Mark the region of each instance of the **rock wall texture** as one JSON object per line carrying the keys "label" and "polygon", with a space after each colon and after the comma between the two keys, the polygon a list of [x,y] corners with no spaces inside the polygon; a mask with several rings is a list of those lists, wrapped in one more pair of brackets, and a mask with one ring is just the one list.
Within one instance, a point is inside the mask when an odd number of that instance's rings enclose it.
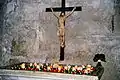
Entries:
{"label": "rock wall texture", "polygon": [[5,0],[1,0],[0,3],[0,61],[2,61],[2,56],[1,58],[2,54],[2,33],[3,25],[2,27],[3,23],[3,14],[4,16],[3,12],[4,14],[2,7],[3,9],[4,1]]}
{"label": "rock wall texture", "polygon": [[[1,41],[0,45],[1,49],[0,53],[1,57],[1,65],[5,65],[20,62],[26,61],[27,62],[55,62],[59,60],[59,43],[56,31],[57,31],[57,20],[53,15],[51,12],[45,12],[45,9],[49,7],[57,7],[61,6],[61,0],[6,0],[2,9],[1,20],[3,21],[0,27],[1,29],[1,35],[0,39]],[[82,6],[83,10],[79,12],[74,12],[66,21],[66,42],[65,55],[65,59],[64,63],[69,64],[89,64],[96,65],[92,60],[95,54],[98,53],[103,53],[107,56],[106,57],[107,62],[102,64],[105,68],[105,71],[103,75],[102,80],[119,80],[120,78],[120,44],[120,36],[119,29],[120,31],[119,22],[120,17],[119,12],[119,1],[115,0],[66,0],[66,6]],[[59,15],[59,12],[55,14]],[[113,28],[114,26],[114,31],[112,32]],[[66,14],[69,13],[68,11]]]}

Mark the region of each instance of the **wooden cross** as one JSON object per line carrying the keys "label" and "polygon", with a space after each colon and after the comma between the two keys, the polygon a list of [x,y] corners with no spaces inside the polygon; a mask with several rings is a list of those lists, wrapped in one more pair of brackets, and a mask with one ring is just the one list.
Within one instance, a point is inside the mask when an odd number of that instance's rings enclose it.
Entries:
{"label": "wooden cross", "polygon": [[[68,11],[72,11],[72,9],[75,7],[65,7],[65,0],[62,0],[62,4],[61,2],[62,7],[58,7],[52,8],[55,13],[56,12],[59,12],[64,13],[65,16],[65,12]],[[64,59],[64,48],[66,47],[61,47],[60,45],[60,61],[63,61]],[[82,7],[81,6],[77,6],[75,10],[74,11],[82,11]],[[51,8],[46,8],[46,12],[52,12],[51,9]],[[64,25],[65,27],[65,22]]]}

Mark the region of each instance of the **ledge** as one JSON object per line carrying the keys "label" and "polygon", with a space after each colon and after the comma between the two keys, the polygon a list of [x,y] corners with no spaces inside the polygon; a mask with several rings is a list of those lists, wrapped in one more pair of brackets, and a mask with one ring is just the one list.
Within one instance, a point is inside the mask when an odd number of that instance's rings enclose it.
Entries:
{"label": "ledge", "polygon": [[5,80],[3,79],[8,80],[19,80],[17,79],[22,80],[98,80],[98,77],[96,76],[80,75],[68,74],[61,73],[57,73],[45,72],[31,71],[16,70],[10,70],[0,69],[0,76],[1,80]]}

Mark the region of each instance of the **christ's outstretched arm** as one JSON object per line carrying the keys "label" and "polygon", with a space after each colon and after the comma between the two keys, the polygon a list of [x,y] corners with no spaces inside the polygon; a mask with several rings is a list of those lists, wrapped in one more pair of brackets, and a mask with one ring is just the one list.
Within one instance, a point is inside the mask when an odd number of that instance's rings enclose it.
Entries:
{"label": "christ's outstretched arm", "polygon": [[59,18],[54,12],[52,8],[50,8],[53,14],[56,18]]}
{"label": "christ's outstretched arm", "polygon": [[64,17],[67,18],[75,11],[76,7],[74,7],[72,11],[67,15]]}

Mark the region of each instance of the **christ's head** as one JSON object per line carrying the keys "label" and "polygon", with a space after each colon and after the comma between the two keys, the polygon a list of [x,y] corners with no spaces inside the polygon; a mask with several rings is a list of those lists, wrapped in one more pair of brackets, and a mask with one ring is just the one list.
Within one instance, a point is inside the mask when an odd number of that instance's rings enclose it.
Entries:
{"label": "christ's head", "polygon": [[60,14],[61,18],[62,17],[65,15],[62,11]]}

